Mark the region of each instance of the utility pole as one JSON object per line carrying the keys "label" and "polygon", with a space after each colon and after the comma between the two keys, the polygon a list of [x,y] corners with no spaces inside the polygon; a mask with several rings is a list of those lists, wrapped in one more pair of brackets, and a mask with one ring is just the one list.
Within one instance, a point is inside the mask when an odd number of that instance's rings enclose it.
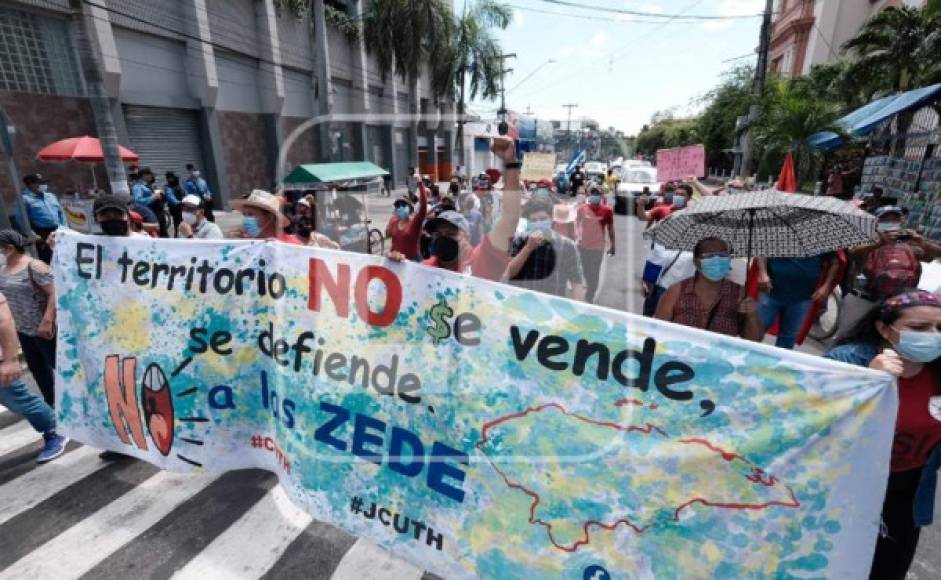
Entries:
{"label": "utility pole", "polygon": [[509,128],[506,118],[507,113],[505,97],[506,96],[505,81],[506,73],[514,71],[511,69],[505,69],[505,60],[518,56],[514,53],[502,54],[498,57],[500,60],[500,81],[501,105],[498,113],[500,117],[500,122],[498,126],[498,133],[505,136],[508,132]]}
{"label": "utility pole", "polygon": [[570,147],[574,142],[571,137],[571,126],[572,110],[580,105],[572,103],[574,104],[565,104],[561,106],[568,109],[567,123],[566,130],[566,138],[569,143]]}
{"label": "utility pole", "polygon": [[[758,58],[752,92],[754,96],[759,98],[763,96],[765,91],[772,30],[773,0],[766,0],[766,4],[760,34],[758,54]],[[762,115],[761,106],[756,104],[751,106],[748,117],[748,127],[742,138],[742,158],[741,171],[744,176],[751,175],[753,163],[754,165],[752,148],[751,127]]]}

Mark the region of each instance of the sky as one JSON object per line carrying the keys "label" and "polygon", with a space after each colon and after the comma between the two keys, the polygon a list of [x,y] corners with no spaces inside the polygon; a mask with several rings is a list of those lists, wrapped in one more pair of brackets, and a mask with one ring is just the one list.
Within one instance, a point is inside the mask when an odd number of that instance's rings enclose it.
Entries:
{"label": "sky", "polygon": [[[603,128],[611,126],[635,135],[655,112],[671,108],[678,117],[693,114],[701,108],[695,101],[720,82],[722,73],[739,64],[755,64],[761,17],[712,21],[671,21],[566,7],[544,0],[502,0],[513,8],[513,21],[506,30],[496,32],[505,53],[517,53],[517,58],[508,61],[507,67],[515,70],[507,76],[507,108],[521,112],[529,110],[540,118],[566,120],[567,111],[562,104],[576,103],[572,118],[584,116],[596,119]],[[574,3],[662,14],[734,16],[761,14],[765,0],[566,0]],[[500,101],[471,103],[470,110],[491,119]],[[455,0],[455,10],[460,10],[464,0]]]}

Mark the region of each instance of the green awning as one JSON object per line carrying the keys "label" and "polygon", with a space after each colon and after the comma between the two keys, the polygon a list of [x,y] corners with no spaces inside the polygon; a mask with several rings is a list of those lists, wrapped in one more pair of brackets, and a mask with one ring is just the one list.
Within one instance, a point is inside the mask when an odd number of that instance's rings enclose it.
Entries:
{"label": "green awning", "polygon": [[371,162],[363,161],[361,162],[349,162],[314,164],[305,164],[297,166],[284,180],[284,184],[311,184],[337,182],[347,182],[361,180],[365,180],[388,175],[387,171]]}

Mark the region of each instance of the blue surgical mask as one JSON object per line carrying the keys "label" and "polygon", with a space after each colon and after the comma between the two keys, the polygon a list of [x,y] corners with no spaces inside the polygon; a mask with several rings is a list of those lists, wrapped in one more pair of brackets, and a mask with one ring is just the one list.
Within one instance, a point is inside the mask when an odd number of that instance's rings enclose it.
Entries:
{"label": "blue surgical mask", "polygon": [[410,209],[406,206],[401,206],[396,208],[396,214],[399,219],[407,219],[410,215]]}
{"label": "blue surgical mask", "polygon": [[251,238],[257,238],[261,234],[261,230],[259,226],[256,218],[252,216],[242,216],[242,226],[247,235]]}
{"label": "blue surgical mask", "polygon": [[905,330],[901,330],[899,342],[896,346],[896,350],[901,357],[912,362],[921,363],[929,363],[941,357],[941,333],[933,332],[922,332]]}
{"label": "blue surgical mask", "polygon": [[721,281],[728,275],[731,270],[731,258],[727,256],[713,256],[701,260],[701,273],[708,279],[715,282]]}
{"label": "blue surgical mask", "polygon": [[527,232],[530,233],[540,232],[547,233],[552,230],[552,224],[551,220],[531,220],[527,222]]}
{"label": "blue surgical mask", "polygon": [[592,196],[588,196],[587,201],[589,204],[595,206],[600,205],[601,201],[601,197],[597,195],[590,195]]}
{"label": "blue surgical mask", "polygon": [[41,193],[46,193],[48,190],[48,185],[46,184],[40,184],[39,189]]}
{"label": "blue surgical mask", "polygon": [[673,206],[677,208],[685,208],[687,200],[685,196],[674,195],[672,202]]}

